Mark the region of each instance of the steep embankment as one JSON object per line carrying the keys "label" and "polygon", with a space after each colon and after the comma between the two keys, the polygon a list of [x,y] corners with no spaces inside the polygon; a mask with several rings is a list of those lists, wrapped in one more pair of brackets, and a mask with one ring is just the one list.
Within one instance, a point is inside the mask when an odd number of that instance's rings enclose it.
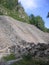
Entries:
{"label": "steep embankment", "polygon": [[[49,36],[49,34],[43,32],[38,29],[33,25],[28,24],[26,23],[20,22],[11,18],[12,17],[4,16],[0,16],[0,45],[1,43],[6,45],[11,44],[9,45],[14,44],[15,44],[20,40],[18,39],[23,40],[24,40],[28,42],[32,42],[36,43],[36,44],[40,42],[41,43],[47,43],[48,39],[47,37],[49,37],[48,34]],[[44,39],[45,37],[46,39]],[[47,39],[47,41],[45,40]]]}
{"label": "steep embankment", "polygon": [[[8,51],[8,47],[15,45],[18,46],[16,45],[21,45],[19,46],[24,47],[23,43],[24,45],[24,42],[26,45],[29,41],[30,45],[32,43],[38,44],[36,43],[47,43],[45,44],[49,43],[49,34],[47,33],[45,33],[36,28],[34,25],[31,25],[26,23],[20,22],[10,17],[6,16],[0,16],[0,51],[0,55],[3,55],[1,53],[6,53],[4,52],[8,53],[7,49]],[[25,42],[26,42],[27,43],[25,43]]]}

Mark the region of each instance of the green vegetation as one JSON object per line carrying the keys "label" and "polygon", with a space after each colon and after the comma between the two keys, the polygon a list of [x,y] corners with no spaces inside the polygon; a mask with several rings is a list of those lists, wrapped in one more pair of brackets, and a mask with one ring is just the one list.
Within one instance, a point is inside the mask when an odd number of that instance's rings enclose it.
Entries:
{"label": "green vegetation", "polygon": [[[21,21],[35,25],[36,27],[45,32],[49,32],[49,28],[48,30],[45,26],[45,24],[43,20],[42,17],[38,16],[35,17],[35,16],[31,14],[29,17],[25,12],[24,9],[21,4],[21,3],[18,2],[18,0],[0,0],[0,15],[5,15],[10,16],[20,21]],[[49,16],[49,11],[47,16],[48,18]]]}
{"label": "green vegetation", "polygon": [[18,1],[19,0],[0,0],[0,15],[5,15],[10,16],[20,21],[27,22],[28,24],[29,18],[25,12],[24,9]]}
{"label": "green vegetation", "polygon": [[35,17],[32,13],[30,16],[30,24],[33,24],[34,25],[41,30],[45,32],[49,32],[49,28],[48,30],[45,26],[44,19],[43,21],[42,17],[38,16]]}
{"label": "green vegetation", "polygon": [[5,7],[11,10],[15,7],[18,2],[18,0],[0,0],[0,4],[1,4]]}
{"label": "green vegetation", "polygon": [[[25,53],[22,57],[22,60],[16,62],[10,65],[49,65],[49,59],[46,60],[46,58],[42,58],[38,57],[39,58],[35,57],[32,57],[32,56],[29,52],[26,56]],[[5,57],[3,57],[4,61],[8,61],[16,59],[15,55],[11,54]]]}
{"label": "green vegetation", "polygon": [[16,59],[16,58],[14,54],[10,54],[10,55],[3,57],[4,61],[8,61]]}
{"label": "green vegetation", "polygon": [[31,61],[32,60],[32,56],[31,53],[28,53],[26,56],[25,54],[21,57],[23,57],[23,60],[27,61]]}
{"label": "green vegetation", "polygon": [[45,61],[45,59],[36,58],[32,58],[32,56],[31,55],[27,55],[25,56],[24,56],[22,60],[19,61],[12,64],[13,65],[49,65],[49,62],[47,61]]}
{"label": "green vegetation", "polygon": [[49,65],[49,62],[46,62],[42,60],[37,60],[33,59],[32,61],[27,61],[29,62],[22,60],[16,63],[11,64],[13,65]]}
{"label": "green vegetation", "polygon": [[49,34],[49,29],[47,27],[47,31]]}

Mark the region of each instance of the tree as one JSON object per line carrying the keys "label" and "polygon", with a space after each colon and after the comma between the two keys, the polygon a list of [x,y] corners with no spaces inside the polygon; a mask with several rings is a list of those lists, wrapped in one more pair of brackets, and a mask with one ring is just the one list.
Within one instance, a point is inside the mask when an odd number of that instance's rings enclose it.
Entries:
{"label": "tree", "polygon": [[43,17],[38,16],[34,18],[36,19],[36,26],[40,29],[44,31],[45,29],[45,24],[42,18]]}
{"label": "tree", "polygon": [[42,18],[43,17],[37,16],[36,17],[32,14],[31,16],[30,14],[30,24],[32,24],[39,28],[40,30],[45,31],[45,25],[43,24],[45,24]]}
{"label": "tree", "polygon": [[35,17],[32,13],[30,16],[30,24],[32,24],[36,25]]}
{"label": "tree", "polygon": [[49,29],[47,27],[47,31],[49,34]]}
{"label": "tree", "polygon": [[47,17],[48,19],[49,17],[49,11]]}

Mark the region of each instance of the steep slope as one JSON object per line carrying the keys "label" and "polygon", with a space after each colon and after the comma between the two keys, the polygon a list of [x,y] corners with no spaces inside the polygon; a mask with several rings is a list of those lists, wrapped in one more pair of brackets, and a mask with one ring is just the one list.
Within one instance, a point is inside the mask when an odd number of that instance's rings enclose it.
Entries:
{"label": "steep slope", "polygon": [[47,43],[45,44],[49,43],[49,34],[47,33],[45,33],[36,28],[34,25],[32,25],[18,21],[10,17],[6,16],[0,16],[0,51],[0,55],[3,55],[1,53],[5,53],[6,52],[7,54],[8,50],[7,52],[8,48],[9,47],[10,47],[14,45],[17,45],[15,46],[19,45],[23,47],[25,47],[24,44],[27,45],[28,43],[32,44],[30,43],[36,43],[34,44],[41,43]]}
{"label": "steep slope", "polygon": [[29,19],[28,15],[25,13],[24,9],[20,3],[19,4],[18,0],[0,0],[0,15],[7,15],[12,17],[16,19],[24,22],[25,21],[29,23],[28,21]]}
{"label": "steep slope", "polygon": [[[37,43],[40,42],[40,43],[45,43],[47,41],[43,37],[47,36],[45,35],[46,33],[45,33],[36,28],[34,25],[31,25],[26,23],[23,23],[13,19],[10,17],[7,16],[0,16],[0,36],[1,36],[1,38],[4,38],[4,39],[1,40],[4,40],[5,38],[9,39],[12,42],[12,38],[14,43],[16,43],[17,41],[16,41],[17,39],[17,37],[20,38],[21,40],[24,40],[28,42],[34,42],[34,43]],[[5,38],[4,37],[5,37]]]}

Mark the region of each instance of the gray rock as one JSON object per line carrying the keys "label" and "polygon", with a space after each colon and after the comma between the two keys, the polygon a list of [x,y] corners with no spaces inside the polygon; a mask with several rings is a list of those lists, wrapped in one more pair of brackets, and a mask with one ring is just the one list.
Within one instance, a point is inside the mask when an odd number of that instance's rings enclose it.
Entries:
{"label": "gray rock", "polygon": [[[4,56],[11,53],[12,52],[16,54],[19,54],[20,50],[23,55],[23,53],[22,52],[26,52],[26,50],[25,49],[27,48],[27,49],[29,49],[27,50],[28,51],[28,50],[31,51],[32,50],[32,52],[36,54],[37,51],[38,51],[39,48],[39,52],[41,48],[43,48],[44,47],[45,48],[45,46],[42,44],[44,46],[38,45],[38,43],[45,43],[45,44],[48,44],[49,43],[49,34],[48,33],[45,33],[40,30],[33,25],[30,25],[31,24],[23,23],[23,22],[18,21],[12,18],[7,16],[0,16],[0,57],[3,55],[4,55]],[[36,49],[37,51],[33,50]],[[35,44],[37,44],[35,45]],[[24,50],[25,50],[25,51]],[[19,51],[19,52],[18,51]]]}

